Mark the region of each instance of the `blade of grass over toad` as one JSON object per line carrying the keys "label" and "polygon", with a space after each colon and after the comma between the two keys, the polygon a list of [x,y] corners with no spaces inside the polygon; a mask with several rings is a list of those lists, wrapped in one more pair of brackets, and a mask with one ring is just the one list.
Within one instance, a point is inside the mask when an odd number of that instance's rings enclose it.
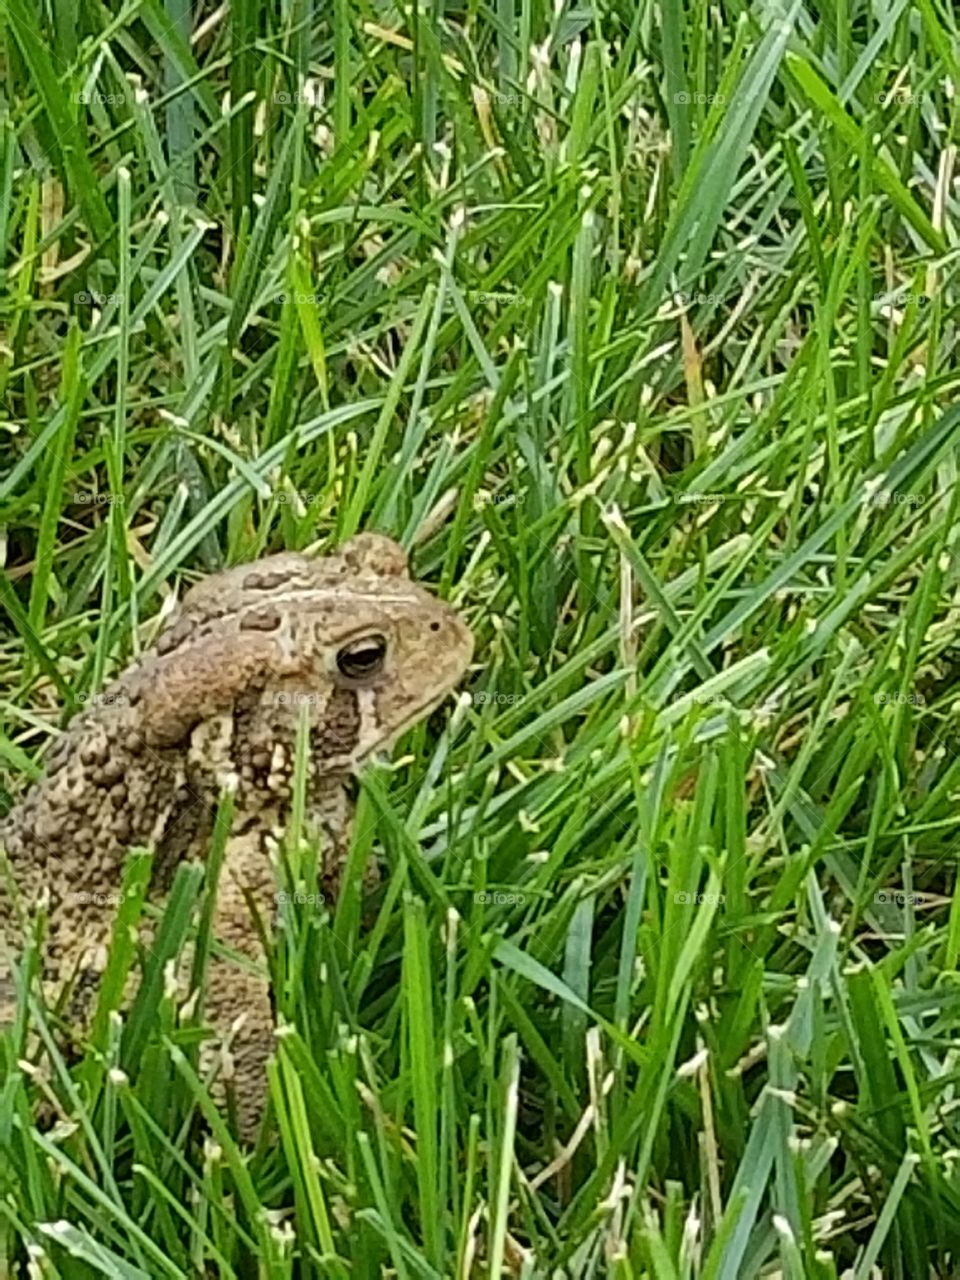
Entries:
{"label": "blade of grass over toad", "polygon": [[203,899],[197,926],[190,980],[190,990],[201,994],[197,1004],[197,1016],[202,1017],[203,1006],[202,998],[213,938],[212,927],[216,905],[216,897],[227,843],[233,822],[235,795],[234,789],[227,789],[220,796],[214,820],[209,852],[204,870]]}
{"label": "blade of grass over toad", "polygon": [[164,968],[167,962],[178,955],[190,928],[192,910],[203,880],[204,868],[193,864],[181,864],[177,870],[160,926],[156,931],[148,956],[144,978],[125,1029],[124,1040],[124,1065],[128,1073],[134,1074],[143,1051],[164,985]]}
{"label": "blade of grass over toad", "polygon": [[120,900],[107,965],[104,971],[91,1030],[91,1042],[103,1052],[106,1046],[110,1012],[120,1006],[134,955],[134,930],[139,922],[152,868],[152,855],[147,850],[137,850],[130,855],[125,866],[120,893]]}

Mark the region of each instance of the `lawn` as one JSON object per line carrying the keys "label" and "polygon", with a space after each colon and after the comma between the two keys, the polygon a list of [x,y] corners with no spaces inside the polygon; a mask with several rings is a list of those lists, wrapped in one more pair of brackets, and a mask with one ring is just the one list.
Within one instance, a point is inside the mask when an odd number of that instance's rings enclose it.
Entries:
{"label": "lawn", "polygon": [[[204,866],[182,864],[134,1006],[103,1008],[99,1042],[68,1066],[49,1010],[34,993],[0,1043],[0,1276],[51,1277],[547,1278],[946,1277],[960,1274],[960,895],[957,891],[960,577],[956,154],[960,52],[955,11],[941,0],[770,4],[528,0],[198,5],[179,0],[5,0],[0,8],[0,813],[36,778],[63,723],[152,640],[180,594],[201,574],[287,548],[322,554],[362,528],[386,531],[410,549],[416,575],[462,612],[476,635],[474,663],[458,694],[362,777],[351,876],[375,854],[382,880],[362,905],[288,901],[270,954],[279,1032],[270,1078],[272,1117],[255,1148],[242,1147],[197,1072],[199,1026],[162,974],[204,913]],[[127,895],[114,947],[123,952],[143,894]],[[127,888],[146,885],[150,852],[129,859]]]}

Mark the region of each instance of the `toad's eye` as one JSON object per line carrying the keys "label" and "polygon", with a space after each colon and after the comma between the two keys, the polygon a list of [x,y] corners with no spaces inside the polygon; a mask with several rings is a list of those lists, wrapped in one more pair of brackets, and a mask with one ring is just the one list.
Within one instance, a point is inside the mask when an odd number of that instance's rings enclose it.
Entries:
{"label": "toad's eye", "polygon": [[373,634],[351,642],[338,651],[336,658],[336,664],[340,674],[349,680],[360,682],[368,681],[380,675],[384,668],[387,646],[386,638],[379,634]]}

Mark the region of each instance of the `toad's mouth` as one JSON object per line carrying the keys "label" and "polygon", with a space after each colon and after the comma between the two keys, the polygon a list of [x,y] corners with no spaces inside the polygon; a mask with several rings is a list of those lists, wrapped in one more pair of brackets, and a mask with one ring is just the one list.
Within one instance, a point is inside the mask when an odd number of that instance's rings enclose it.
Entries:
{"label": "toad's mouth", "polygon": [[441,706],[453,692],[452,687],[428,699],[412,710],[408,717],[384,739],[383,744],[384,749],[391,747],[402,734],[419,722],[425,719]]}
{"label": "toad's mouth", "polygon": [[355,776],[372,761],[386,762],[395,743],[401,736],[440,707],[453,691],[451,687],[417,704],[413,704],[405,717],[387,733],[376,721],[375,704],[371,698],[364,707],[363,693],[371,695],[373,691],[359,691],[361,700],[361,731],[355,746],[349,751],[326,757],[324,761],[324,768],[331,772],[347,772]]}
{"label": "toad's mouth", "polygon": [[413,706],[407,716],[388,733],[381,736],[372,742],[368,750],[357,757],[356,768],[360,770],[371,757],[386,759],[395,744],[406,732],[425,719],[444,704],[454,691],[451,687]]}

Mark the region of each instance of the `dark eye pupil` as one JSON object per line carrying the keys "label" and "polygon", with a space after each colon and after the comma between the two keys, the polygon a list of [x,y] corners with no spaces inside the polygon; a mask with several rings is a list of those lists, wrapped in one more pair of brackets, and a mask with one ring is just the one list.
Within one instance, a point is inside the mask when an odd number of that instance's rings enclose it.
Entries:
{"label": "dark eye pupil", "polygon": [[341,650],[337,656],[337,666],[341,674],[349,678],[359,678],[376,674],[382,666],[385,654],[386,644],[382,637],[376,637],[358,642]]}
{"label": "dark eye pupil", "polygon": [[348,661],[351,666],[361,669],[367,669],[375,665],[379,661],[380,655],[380,650],[373,648],[355,651],[348,656]]}

